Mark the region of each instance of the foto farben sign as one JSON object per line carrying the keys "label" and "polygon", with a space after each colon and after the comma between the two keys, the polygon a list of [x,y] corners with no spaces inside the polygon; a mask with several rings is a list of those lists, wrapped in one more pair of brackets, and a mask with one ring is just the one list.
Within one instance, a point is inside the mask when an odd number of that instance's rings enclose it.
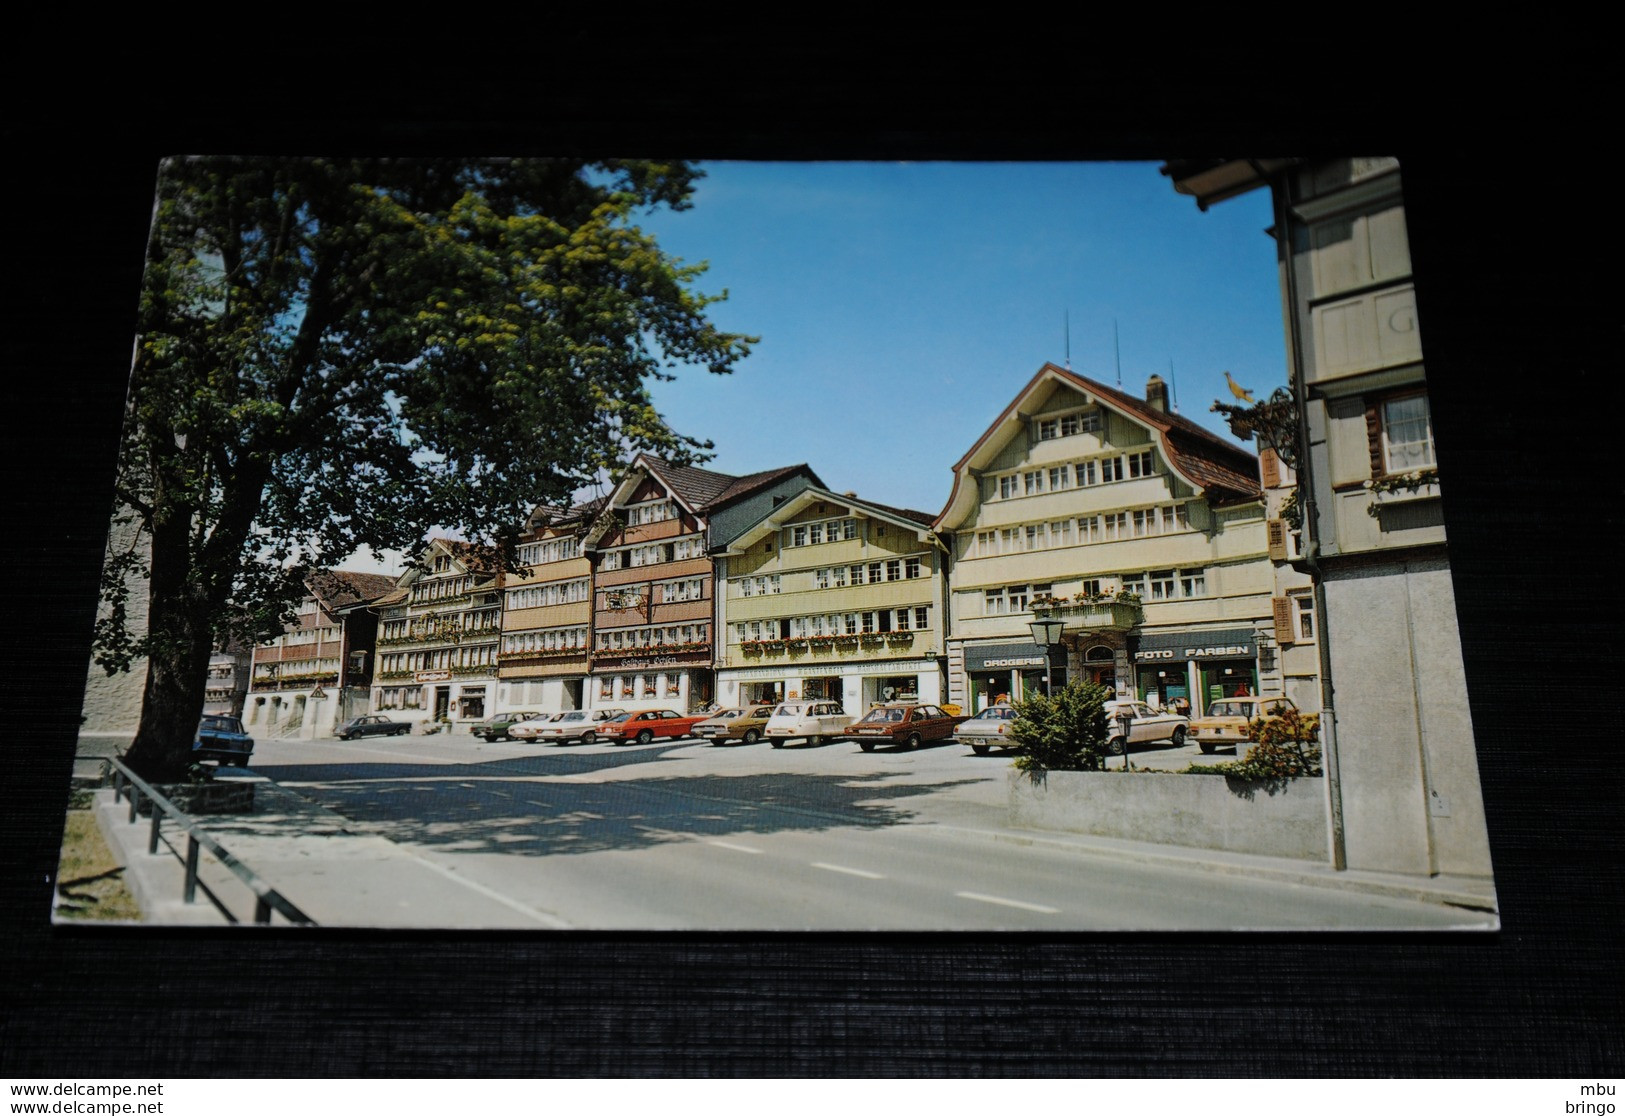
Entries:
{"label": "foto farben sign", "polygon": [[1158,634],[1142,636],[1134,653],[1135,662],[1183,661],[1252,657],[1256,651],[1254,632],[1250,629],[1232,629],[1217,631]]}

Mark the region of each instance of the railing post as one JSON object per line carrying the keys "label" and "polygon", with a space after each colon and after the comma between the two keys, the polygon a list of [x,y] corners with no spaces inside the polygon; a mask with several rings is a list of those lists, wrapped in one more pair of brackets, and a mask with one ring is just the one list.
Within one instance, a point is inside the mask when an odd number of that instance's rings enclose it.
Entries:
{"label": "railing post", "polygon": [[199,843],[194,835],[188,834],[188,840],[185,869],[185,880],[183,892],[183,901],[189,904],[194,902],[197,882]]}
{"label": "railing post", "polygon": [[262,895],[257,898],[254,920],[258,924],[269,925],[271,912],[271,906],[267,898]]}
{"label": "railing post", "polygon": [[139,813],[140,789],[132,784],[130,788],[130,801],[128,817],[128,822],[132,824],[136,822]]}
{"label": "railing post", "polygon": [[148,848],[148,854],[152,855],[157,853],[160,836],[160,830],[163,811],[154,803],[149,833]]}

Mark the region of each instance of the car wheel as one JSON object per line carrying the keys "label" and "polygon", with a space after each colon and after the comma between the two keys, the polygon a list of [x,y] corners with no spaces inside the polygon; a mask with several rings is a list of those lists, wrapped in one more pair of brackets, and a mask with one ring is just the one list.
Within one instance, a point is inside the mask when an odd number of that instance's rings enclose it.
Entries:
{"label": "car wheel", "polygon": [[920,745],[922,738],[918,732],[909,733],[904,745],[906,750],[914,750]]}
{"label": "car wheel", "polygon": [[975,744],[971,746],[973,753],[981,757],[990,753],[990,746],[983,744]]}
{"label": "car wheel", "polygon": [[597,742],[596,732],[588,731],[583,733],[579,739],[582,744],[587,745],[591,745]]}
{"label": "car wheel", "polygon": [[637,734],[636,742],[641,745],[646,745],[650,743],[654,740],[654,735],[651,730],[645,729]]}
{"label": "car wheel", "polygon": [[1175,748],[1184,746],[1186,738],[1186,730],[1184,726],[1176,726],[1171,736],[1171,742]]}
{"label": "car wheel", "polygon": [[875,747],[875,742],[871,740],[864,740],[859,742],[860,747],[863,752],[868,753],[873,751]]}
{"label": "car wheel", "polygon": [[1206,741],[1199,741],[1199,748],[1203,754],[1212,754],[1216,749],[1216,745]]}
{"label": "car wheel", "polygon": [[771,745],[775,749],[784,747],[784,740],[779,738],[773,738],[769,740]]}
{"label": "car wheel", "polygon": [[395,732],[395,735],[399,736],[403,736],[408,734],[410,730],[404,727]]}
{"label": "car wheel", "polygon": [[755,729],[747,729],[743,735],[742,742],[747,745],[752,745],[760,739],[760,733]]}
{"label": "car wheel", "polygon": [[1115,756],[1124,754],[1126,747],[1124,737],[1113,737],[1108,741],[1107,748],[1108,753]]}

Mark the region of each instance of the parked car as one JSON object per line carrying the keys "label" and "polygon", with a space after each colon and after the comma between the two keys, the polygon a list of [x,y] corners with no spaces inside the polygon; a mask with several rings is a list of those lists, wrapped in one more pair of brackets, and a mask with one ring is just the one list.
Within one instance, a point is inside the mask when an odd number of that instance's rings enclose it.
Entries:
{"label": "parked car", "polygon": [[760,740],[767,723],[775,708],[772,704],[758,704],[742,707],[728,708],[712,711],[706,715],[706,719],[696,723],[693,729],[694,735],[711,741],[713,745],[735,740],[748,744],[753,744]]}
{"label": "parked car", "polygon": [[471,730],[472,734],[489,742],[509,738],[511,728],[521,722],[535,718],[542,715],[534,711],[500,713],[491,718],[476,724]]}
{"label": "parked car", "polygon": [[618,707],[606,709],[566,711],[549,718],[532,723],[528,728],[528,738],[538,743],[560,744],[569,741],[586,744],[596,743],[601,726],[607,721],[626,716],[626,712]]}
{"label": "parked car", "polygon": [[950,739],[959,723],[969,719],[962,715],[951,715],[935,705],[907,703],[892,703],[876,706],[844,732],[843,736],[856,739],[862,751],[871,752],[878,744],[897,744],[910,750],[925,741]]}
{"label": "parked car", "polygon": [[1016,717],[1016,710],[1010,705],[1001,703],[989,706],[956,726],[954,740],[969,747],[977,755],[987,755],[992,748],[1013,749],[1020,747],[1007,735]]}
{"label": "parked car", "polygon": [[538,713],[515,723],[508,728],[508,737],[516,741],[533,741],[540,729],[559,720],[565,714],[561,713]]}
{"label": "parked car", "polygon": [[[1190,729],[1190,719],[1166,710],[1159,711],[1141,701],[1108,701],[1105,710],[1109,736],[1107,749],[1111,755],[1121,755],[1128,744],[1137,745],[1167,740],[1176,747],[1182,746]],[[1126,710],[1132,716],[1126,741],[1120,727],[1119,714]]]}
{"label": "parked car", "polygon": [[1252,739],[1251,725],[1257,720],[1271,718],[1296,709],[1295,702],[1284,696],[1261,697],[1250,696],[1226,698],[1213,702],[1202,716],[1192,720],[1190,729],[1203,753],[1210,754],[1217,748],[1226,746],[1236,748]]}
{"label": "parked car", "polygon": [[839,739],[855,718],[844,712],[840,703],[832,701],[789,701],[778,704],[766,724],[765,733],[773,747],[782,747],[787,741],[799,739],[809,741]]}
{"label": "parked car", "polygon": [[411,723],[394,721],[381,714],[372,714],[352,718],[337,730],[336,734],[339,739],[348,741],[359,737],[389,735],[405,735],[411,732],[412,727]]}
{"label": "parked car", "polygon": [[603,722],[598,734],[606,740],[617,744],[632,740],[644,745],[660,737],[679,739],[691,736],[694,725],[705,718],[705,714],[699,713],[685,715],[669,710],[644,710]]}
{"label": "parked car", "polygon": [[200,720],[192,748],[192,755],[198,760],[213,759],[223,765],[246,766],[254,747],[254,739],[244,731],[241,721],[238,717],[225,715],[205,715]]}

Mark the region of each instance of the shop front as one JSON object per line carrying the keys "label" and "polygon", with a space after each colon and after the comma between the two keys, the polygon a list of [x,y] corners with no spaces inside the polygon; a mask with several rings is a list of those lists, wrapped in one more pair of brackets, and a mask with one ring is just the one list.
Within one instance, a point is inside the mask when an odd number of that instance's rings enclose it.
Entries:
{"label": "shop front", "polygon": [[942,699],[941,675],[935,660],[923,658],[876,663],[820,664],[796,670],[792,665],[724,670],[719,675],[719,700],[724,704],[764,703],[798,699],[839,701],[847,712],[856,715],[877,704],[889,702],[918,702],[939,703]]}
{"label": "shop front", "polygon": [[[1044,691],[1046,668],[1045,649],[1031,641],[992,644],[966,645],[964,649],[964,667],[970,706],[966,712],[974,713],[999,702],[1015,702]],[[1067,681],[1066,648],[1058,644],[1048,650],[1049,678],[1052,689],[1060,689]]]}
{"label": "shop front", "polygon": [[674,655],[628,655],[594,654],[587,687],[592,709],[621,708],[629,709],[670,708],[679,712],[691,712],[706,709],[715,701],[714,674],[709,665],[709,652],[687,652]]}
{"label": "shop front", "polygon": [[1130,641],[1135,668],[1137,696],[1158,708],[1189,706],[1191,716],[1201,715],[1212,702],[1230,697],[1257,695],[1259,691],[1258,654],[1255,631],[1251,628],[1145,633]]}

